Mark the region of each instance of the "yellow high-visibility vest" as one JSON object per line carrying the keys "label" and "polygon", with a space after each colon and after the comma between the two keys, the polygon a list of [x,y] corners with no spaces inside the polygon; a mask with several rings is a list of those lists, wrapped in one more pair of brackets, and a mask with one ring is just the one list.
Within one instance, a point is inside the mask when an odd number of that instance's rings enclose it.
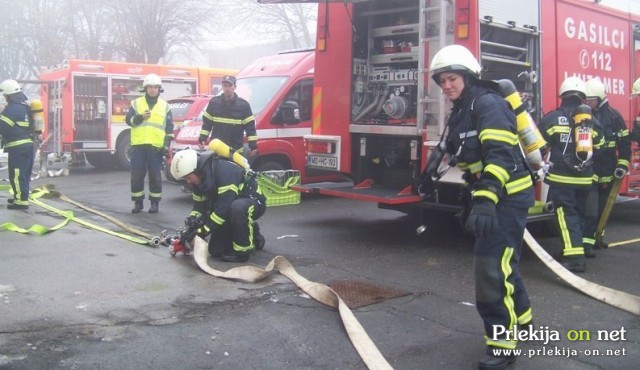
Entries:
{"label": "yellow high-visibility vest", "polygon": [[[136,126],[132,126],[131,131],[131,145],[140,145],[149,144],[159,148],[164,147],[166,118],[170,108],[165,100],[158,98],[157,102],[151,110],[151,115],[149,119]],[[132,100],[131,107],[137,114],[141,114],[147,110],[149,110],[149,106],[146,101],[145,96]]]}

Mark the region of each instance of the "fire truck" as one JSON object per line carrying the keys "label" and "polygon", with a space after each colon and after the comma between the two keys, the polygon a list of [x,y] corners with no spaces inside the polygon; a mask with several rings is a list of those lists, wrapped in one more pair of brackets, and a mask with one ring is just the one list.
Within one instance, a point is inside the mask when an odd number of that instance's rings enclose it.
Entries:
{"label": "fire truck", "polygon": [[69,59],[58,65],[41,69],[41,93],[46,123],[43,133],[44,143],[40,152],[49,158],[47,162],[68,161],[69,166],[84,163],[85,158],[91,165],[101,168],[112,168],[116,166],[125,169],[130,169],[130,131],[125,122],[125,117],[129,109],[131,100],[143,95],[141,88],[144,77],[150,73],[156,73],[162,78],[164,91],[161,95],[165,100],[185,95],[217,93],[221,88],[222,77],[227,74],[235,74],[236,70],[199,67],[142,64],[117,62],[81,60]]}
{"label": "fire truck", "polygon": [[[352,181],[342,184],[307,184],[296,188],[302,191],[375,202],[379,207],[404,211],[415,206],[455,211],[460,209],[460,190],[463,185],[459,173],[452,167],[440,181],[435,193],[427,198],[417,193],[418,180],[429,154],[441,138],[451,106],[430,77],[429,64],[434,54],[446,45],[459,44],[469,48],[481,63],[483,79],[509,79],[514,82],[535,122],[559,105],[558,87],[566,77],[575,75],[585,79],[598,76],[604,82],[611,105],[620,111],[631,130],[633,118],[638,116],[638,102],[629,98],[632,83],[640,73],[640,17],[636,14],[618,11],[588,0],[537,0],[516,2],[509,0],[382,0],[320,2],[318,7],[315,74],[312,134],[305,136],[306,154],[306,172],[311,173],[340,173]],[[640,182],[640,151],[634,144],[630,172],[622,187],[624,193],[633,193]],[[544,186],[537,186],[539,199],[546,199]],[[543,201],[539,213],[545,213]]]}

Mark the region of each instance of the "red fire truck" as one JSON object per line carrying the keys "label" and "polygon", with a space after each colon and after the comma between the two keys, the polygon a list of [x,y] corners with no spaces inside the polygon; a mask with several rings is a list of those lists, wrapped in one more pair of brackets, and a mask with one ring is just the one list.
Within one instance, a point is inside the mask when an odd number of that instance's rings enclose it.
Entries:
{"label": "red fire truck", "polygon": [[126,169],[130,168],[130,131],[124,120],[132,99],[142,95],[140,90],[144,77],[150,73],[156,73],[162,78],[164,91],[161,95],[165,100],[186,95],[204,93],[216,93],[221,87],[222,77],[226,74],[235,74],[236,70],[182,66],[137,64],[133,63],[80,60],[67,60],[63,64],[43,69],[39,77],[43,84],[41,90],[46,122],[43,137],[46,142],[42,149],[46,156],[52,154],[57,160],[70,157],[69,164],[83,163],[84,157],[91,164],[97,167],[106,168],[117,166]]}
{"label": "red fire truck", "polygon": [[[545,0],[516,2],[509,0],[397,0],[343,1],[320,2],[318,12],[312,135],[305,136],[307,173],[340,173],[352,179],[352,183],[344,186],[309,184],[298,190],[375,202],[382,208],[403,210],[417,205],[424,208],[457,209],[459,205],[460,174],[451,169],[440,181],[438,192],[428,199],[423,199],[416,191],[417,181],[430,151],[438,142],[443,131],[450,105],[442,96],[440,88],[431,81],[428,68],[433,55],[445,45],[460,44],[470,49],[482,64],[484,79],[511,79],[522,94],[529,110],[536,120],[559,104],[558,87],[566,77],[576,75],[586,79],[596,75],[603,80],[611,105],[620,111],[631,129],[633,117],[638,116],[637,101],[629,99],[631,85],[640,72],[640,17],[626,12],[615,11],[593,1],[581,0]],[[640,151],[634,145],[631,172],[623,185],[623,193],[633,192],[640,181]],[[544,186],[539,191],[543,199]]]}

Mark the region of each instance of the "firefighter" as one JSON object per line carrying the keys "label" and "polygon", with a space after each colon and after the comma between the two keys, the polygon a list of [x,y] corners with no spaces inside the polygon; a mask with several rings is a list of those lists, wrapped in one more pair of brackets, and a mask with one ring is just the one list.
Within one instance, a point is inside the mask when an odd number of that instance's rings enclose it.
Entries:
{"label": "firefighter", "polygon": [[191,149],[186,149],[176,153],[171,164],[171,174],[178,180],[183,179],[190,185],[194,202],[193,210],[185,221],[185,225],[199,224],[197,220],[202,220],[198,235],[203,238],[211,234],[208,249],[211,256],[218,257],[225,262],[248,262],[250,252],[254,249],[254,222],[264,214],[266,207],[266,201],[252,172],[211,152],[201,153]]}
{"label": "firefighter", "polygon": [[172,115],[168,103],[158,95],[163,92],[161,78],[153,73],[146,76],[143,82],[141,91],[146,94],[132,101],[131,106],[126,116],[126,122],[131,128],[131,199],[135,202],[131,213],[140,213],[143,209],[143,200],[145,196],[144,185],[145,178],[148,171],[149,177],[149,199],[151,203],[148,213],[157,213],[159,209],[159,203],[162,193],[162,180],[161,176],[163,157],[168,154],[169,146],[173,136],[173,124]]}
{"label": "firefighter", "polygon": [[236,78],[233,76],[224,76],[222,83],[222,94],[211,99],[203,115],[203,122],[198,141],[203,149],[209,136],[219,139],[236,151],[243,154],[243,141],[244,135],[246,132],[249,147],[250,149],[249,158],[254,157],[257,153],[257,137],[254,117],[250,105],[246,100],[241,98],[235,93],[236,85]]}
{"label": "firefighter", "polygon": [[607,244],[603,242],[598,245],[594,245],[596,227],[610,191],[614,178],[623,178],[628,172],[631,154],[631,141],[628,129],[622,116],[619,111],[611,107],[605,92],[605,86],[599,78],[593,78],[586,81],[586,102],[592,109],[594,115],[601,124],[603,144],[600,149],[593,154],[593,184],[587,205],[592,211],[587,210],[585,217],[585,233],[583,239],[583,244],[585,256],[591,258],[595,257],[594,249],[607,248]]}
{"label": "firefighter", "polygon": [[29,209],[29,188],[34,158],[34,136],[33,127],[30,123],[32,119],[27,99],[21,87],[17,81],[8,79],[0,83],[0,91],[4,96],[7,104],[0,116],[0,134],[5,152],[8,154],[8,171],[10,183],[13,191],[13,198],[8,199],[7,209]]}
{"label": "firefighter", "polygon": [[476,307],[484,323],[486,354],[479,362],[479,369],[503,369],[515,361],[515,356],[503,354],[502,349],[515,349],[517,342],[505,335],[495,335],[501,328],[512,330],[517,326],[530,326],[532,321],[530,302],[519,269],[519,263],[525,226],[529,207],[534,204],[534,190],[531,175],[525,165],[525,160],[519,146],[515,114],[508,104],[494,89],[493,82],[480,79],[481,66],[469,50],[459,45],[452,45],[442,48],[433,58],[430,69],[433,80],[440,86],[445,96],[454,103],[447,125],[446,150],[452,160],[463,172],[472,203],[465,228],[475,235],[474,256]]}
{"label": "firefighter", "polygon": [[[564,267],[573,272],[586,272],[585,252],[583,242],[587,201],[592,183],[593,170],[592,161],[589,154],[583,154],[591,150],[597,150],[602,142],[600,131],[596,119],[589,119],[580,122],[578,118],[590,112],[590,108],[582,103],[586,100],[586,86],[584,81],[578,77],[572,76],[565,79],[559,88],[560,106],[543,116],[539,128],[545,140],[549,143],[550,161],[553,165],[545,177],[544,182],[549,185],[549,196],[555,207],[555,217],[556,225],[562,238],[563,246],[562,256],[560,262]],[[581,129],[580,124],[584,124],[591,141],[587,145],[593,148],[583,148],[583,141],[576,141],[576,132]]]}
{"label": "firefighter", "polygon": [[[630,139],[640,144],[640,128],[638,125],[640,122],[636,119],[634,122],[634,126],[633,130],[630,134]],[[631,99],[635,96],[640,96],[640,77],[634,81],[632,88]]]}

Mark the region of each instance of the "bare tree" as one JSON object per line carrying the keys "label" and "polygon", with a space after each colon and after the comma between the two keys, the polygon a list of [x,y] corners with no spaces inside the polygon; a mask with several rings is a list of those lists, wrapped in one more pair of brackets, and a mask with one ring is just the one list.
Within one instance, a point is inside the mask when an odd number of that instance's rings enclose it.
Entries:
{"label": "bare tree", "polygon": [[197,0],[115,0],[110,3],[110,9],[116,21],[112,30],[118,35],[117,42],[127,61],[149,63],[158,63],[171,50],[178,52],[186,48],[197,48],[208,20],[213,1],[205,2]]}
{"label": "bare tree", "polygon": [[260,35],[262,41],[275,41],[281,39],[283,34],[287,36],[292,48],[310,47],[314,44],[309,27],[316,19],[317,4],[290,3],[282,4],[258,4],[256,0],[225,0],[223,9],[219,13],[222,17],[221,22],[225,24],[225,28],[248,34]]}

